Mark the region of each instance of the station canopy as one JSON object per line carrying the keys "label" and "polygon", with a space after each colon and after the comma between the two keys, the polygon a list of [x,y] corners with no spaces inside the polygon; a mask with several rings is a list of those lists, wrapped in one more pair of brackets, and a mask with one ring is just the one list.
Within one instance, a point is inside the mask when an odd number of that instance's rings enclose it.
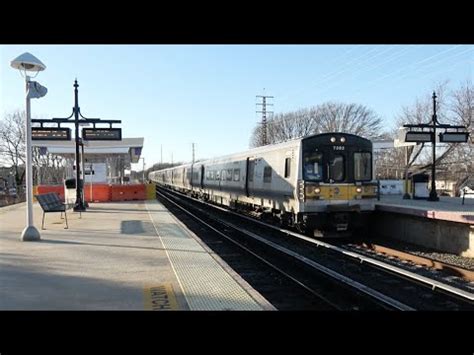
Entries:
{"label": "station canopy", "polygon": [[[102,161],[106,158],[114,158],[119,157],[128,163],[138,163],[143,149],[144,138],[122,138],[122,141],[83,141],[84,147],[84,154],[88,161]],[[47,152],[54,155],[60,156],[66,159],[74,159],[75,153],[75,140],[73,139],[70,141],[55,141],[49,140],[35,141],[31,142],[34,147],[41,147],[45,149],[41,152],[44,154]]]}

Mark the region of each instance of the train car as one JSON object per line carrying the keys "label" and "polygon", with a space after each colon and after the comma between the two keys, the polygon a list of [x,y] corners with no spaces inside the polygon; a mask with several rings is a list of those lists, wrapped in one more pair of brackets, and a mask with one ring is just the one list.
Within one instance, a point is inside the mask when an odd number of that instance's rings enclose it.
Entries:
{"label": "train car", "polygon": [[377,185],[372,179],[373,171],[372,144],[370,140],[355,135],[343,133],[325,133],[260,147],[239,153],[211,159],[194,164],[183,165],[150,173],[149,179],[162,186],[193,195],[208,201],[238,209],[252,210],[263,216],[268,216],[279,221],[283,225],[291,226],[316,236],[343,235],[340,233],[365,227],[368,213],[373,212]]}

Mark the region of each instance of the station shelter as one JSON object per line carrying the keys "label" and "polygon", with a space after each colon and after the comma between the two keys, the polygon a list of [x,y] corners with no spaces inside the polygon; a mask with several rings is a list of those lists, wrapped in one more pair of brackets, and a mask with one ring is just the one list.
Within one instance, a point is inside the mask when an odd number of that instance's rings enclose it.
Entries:
{"label": "station shelter", "polygon": [[[126,172],[131,170],[131,164],[139,162],[143,148],[144,138],[123,138],[119,141],[84,141],[79,150],[81,155],[80,175],[84,185],[84,199],[88,202],[101,202],[127,200],[145,200],[154,194],[154,187],[144,183],[134,183]],[[76,178],[76,160],[75,156],[76,148],[74,140],[68,141],[39,140],[33,142],[33,147],[39,147],[42,154],[48,153],[60,157],[65,160],[65,172],[63,178],[64,182]],[[75,199],[75,189],[70,189],[68,198],[68,190],[65,184],[61,185],[36,185],[34,194],[57,192],[66,201]]]}

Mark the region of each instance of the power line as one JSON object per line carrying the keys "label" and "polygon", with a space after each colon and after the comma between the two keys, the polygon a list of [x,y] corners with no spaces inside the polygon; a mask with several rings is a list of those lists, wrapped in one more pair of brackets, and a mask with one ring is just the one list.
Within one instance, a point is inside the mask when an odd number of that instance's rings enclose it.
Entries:
{"label": "power line", "polygon": [[[373,48],[367,52],[352,59],[345,63],[342,67],[332,71],[326,74],[318,80],[318,82],[310,86],[299,91],[292,95],[288,95],[280,101],[287,101],[290,97],[299,95],[305,91],[321,85],[331,79],[347,71],[351,68],[351,65],[355,64],[359,65],[371,60],[375,57],[384,53],[385,53],[391,49],[384,50],[373,56],[368,56],[379,48]],[[356,61],[362,58],[364,59],[359,62]]]}

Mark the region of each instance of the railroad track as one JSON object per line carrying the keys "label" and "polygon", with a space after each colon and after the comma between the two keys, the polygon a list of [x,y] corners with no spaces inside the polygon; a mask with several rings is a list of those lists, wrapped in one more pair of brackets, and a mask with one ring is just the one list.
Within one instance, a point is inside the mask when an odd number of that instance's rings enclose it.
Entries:
{"label": "railroad track", "polygon": [[430,269],[443,271],[447,274],[458,277],[470,282],[474,281],[474,271],[467,269],[435,259],[424,256],[421,256],[410,253],[394,248],[372,242],[364,242],[357,244],[350,244],[357,248],[361,248],[391,257],[394,257],[400,260],[408,261],[414,264],[426,267]]}
{"label": "railroad track", "polygon": [[[473,295],[422,277],[379,261],[333,245],[244,216],[218,206],[212,205],[176,192],[157,188],[157,193],[168,205],[173,204],[175,210],[179,209],[201,223],[206,223],[221,237],[233,239],[266,261],[267,266],[273,265],[274,269],[288,273],[293,278],[293,282],[327,303],[337,309],[396,309],[401,310],[432,309],[455,310],[473,309]],[[341,301],[341,293],[345,293],[346,299]]]}

